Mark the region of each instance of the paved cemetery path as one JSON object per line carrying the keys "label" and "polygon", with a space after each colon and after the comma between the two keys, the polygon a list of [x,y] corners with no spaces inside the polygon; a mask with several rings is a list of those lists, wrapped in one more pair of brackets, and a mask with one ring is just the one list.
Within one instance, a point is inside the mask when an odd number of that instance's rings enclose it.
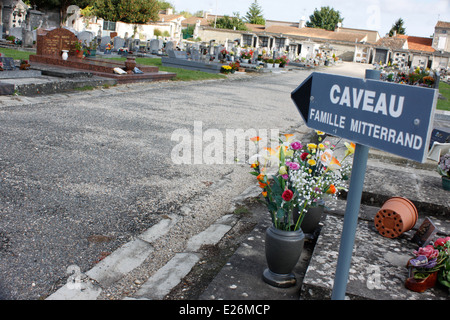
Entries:
{"label": "paved cemetery path", "polygon": [[68,277],[66,272],[70,266],[76,266],[82,272],[89,270],[100,260],[162,219],[174,215],[180,218],[176,226],[156,246],[152,258],[154,271],[163,265],[178,251],[182,249],[188,239],[204,229],[223,215],[229,212],[231,200],[254,182],[247,165],[240,163],[211,165],[203,164],[175,165],[171,159],[171,151],[181,140],[171,141],[172,134],[178,129],[186,129],[194,136],[194,121],[202,124],[202,133],[211,128],[226,136],[226,129],[274,129],[279,129],[281,133],[302,126],[302,121],[289,95],[308,75],[308,71],[292,71],[287,73],[257,76],[243,76],[238,80],[139,84],[51,97],[44,103],[0,108],[0,299],[43,299],[67,281]]}

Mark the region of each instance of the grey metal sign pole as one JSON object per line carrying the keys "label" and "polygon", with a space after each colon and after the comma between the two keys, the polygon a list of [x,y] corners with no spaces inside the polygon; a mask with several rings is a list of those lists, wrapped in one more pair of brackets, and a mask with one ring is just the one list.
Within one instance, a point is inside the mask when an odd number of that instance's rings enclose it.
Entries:
{"label": "grey metal sign pole", "polygon": [[[369,151],[369,147],[356,143],[353,161],[351,177],[344,220],[339,252],[333,288],[332,295],[332,300],[344,300],[348,279],[349,271],[351,264],[352,255],[360,207]],[[366,70],[366,79],[380,80],[380,70]]]}

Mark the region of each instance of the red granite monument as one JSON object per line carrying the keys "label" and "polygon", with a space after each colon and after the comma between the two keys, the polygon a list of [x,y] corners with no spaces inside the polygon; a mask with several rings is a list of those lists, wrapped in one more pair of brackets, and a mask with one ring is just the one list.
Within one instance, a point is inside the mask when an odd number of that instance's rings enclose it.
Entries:
{"label": "red granite monument", "polygon": [[[116,79],[118,83],[125,83],[147,81],[156,81],[172,79],[177,75],[174,73],[160,72],[158,67],[152,66],[145,66],[137,65],[137,68],[143,73],[133,73],[130,71],[124,74],[118,74],[114,72],[114,68],[119,68],[127,70],[124,62],[116,61],[107,59],[89,58],[77,58],[75,45],[79,41],[75,34],[69,30],[64,28],[57,28],[46,30],[40,29],[37,33],[37,44],[36,55],[30,55],[30,61],[36,63],[51,65],[55,65],[67,68],[87,70],[93,74],[99,76]],[[63,50],[68,50],[68,57],[65,61],[62,57]]]}

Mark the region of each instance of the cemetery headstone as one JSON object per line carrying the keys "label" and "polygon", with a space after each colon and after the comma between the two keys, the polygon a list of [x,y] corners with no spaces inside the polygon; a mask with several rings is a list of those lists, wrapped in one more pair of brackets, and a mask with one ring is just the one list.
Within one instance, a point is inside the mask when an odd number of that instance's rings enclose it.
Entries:
{"label": "cemetery headstone", "polygon": [[93,40],[94,36],[92,32],[87,31],[83,31],[78,33],[77,38],[83,42],[81,43],[86,43],[88,44]]}
{"label": "cemetery headstone", "polygon": [[158,52],[160,49],[160,43],[158,39],[152,39],[150,42],[150,53],[154,54],[158,53]]}
{"label": "cemetery headstone", "polygon": [[111,39],[110,36],[103,36],[102,38],[101,36],[101,41],[99,47],[100,51],[105,51],[106,47],[107,44],[110,43]]}
{"label": "cemetery headstone", "polygon": [[8,70],[6,71],[13,70],[17,67],[15,67],[14,59],[10,57],[6,57],[2,56],[0,58],[0,62],[3,63],[3,70]]}
{"label": "cemetery headstone", "polygon": [[124,39],[119,37],[115,37],[113,40],[114,45],[113,49],[114,51],[118,51],[119,49],[124,47],[125,43],[125,40]]}
{"label": "cemetery headstone", "polygon": [[197,61],[199,61],[201,57],[201,55],[198,49],[193,48],[192,50],[191,48],[191,56],[192,60]]}
{"label": "cemetery headstone", "polygon": [[140,45],[140,39],[134,39],[132,43],[132,51],[137,51],[135,52],[139,51]]}
{"label": "cemetery headstone", "polygon": [[47,55],[54,56],[59,56],[62,54],[62,50],[67,50],[71,53],[75,53],[75,45],[78,41],[78,40],[74,33],[64,28],[56,28],[49,31],[42,30],[37,37],[36,55],[43,56]]}
{"label": "cemetery headstone", "polygon": [[172,41],[168,41],[166,44],[165,48],[166,52],[171,51],[169,50],[174,50],[174,43]]}
{"label": "cemetery headstone", "polygon": [[19,40],[22,40],[22,27],[11,27],[9,30],[9,35],[14,37]]}

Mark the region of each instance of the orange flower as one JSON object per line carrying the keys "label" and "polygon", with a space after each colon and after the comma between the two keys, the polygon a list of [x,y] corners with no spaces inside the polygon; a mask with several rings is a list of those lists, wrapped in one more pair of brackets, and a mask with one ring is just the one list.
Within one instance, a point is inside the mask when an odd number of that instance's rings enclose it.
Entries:
{"label": "orange flower", "polygon": [[251,163],[251,168],[255,168],[259,166],[258,165],[257,163],[253,163],[252,165]]}
{"label": "orange flower", "polygon": [[262,194],[264,197],[267,197],[267,191],[263,191]]}
{"label": "orange flower", "polygon": [[252,141],[255,142],[262,140],[261,139],[259,136],[256,136],[249,139]]}
{"label": "orange flower", "polygon": [[264,182],[264,179],[265,175],[261,173],[262,174],[260,174],[257,176],[257,180],[261,182]]}
{"label": "orange flower", "polygon": [[264,150],[268,151],[269,154],[272,155],[276,154],[276,151],[269,147],[265,147]]}
{"label": "orange flower", "polygon": [[327,190],[326,193],[329,194],[335,194],[336,192],[336,188],[332,183]]}
{"label": "orange flower", "polygon": [[267,185],[267,184],[260,182],[259,181],[259,185],[261,188],[265,188]]}

